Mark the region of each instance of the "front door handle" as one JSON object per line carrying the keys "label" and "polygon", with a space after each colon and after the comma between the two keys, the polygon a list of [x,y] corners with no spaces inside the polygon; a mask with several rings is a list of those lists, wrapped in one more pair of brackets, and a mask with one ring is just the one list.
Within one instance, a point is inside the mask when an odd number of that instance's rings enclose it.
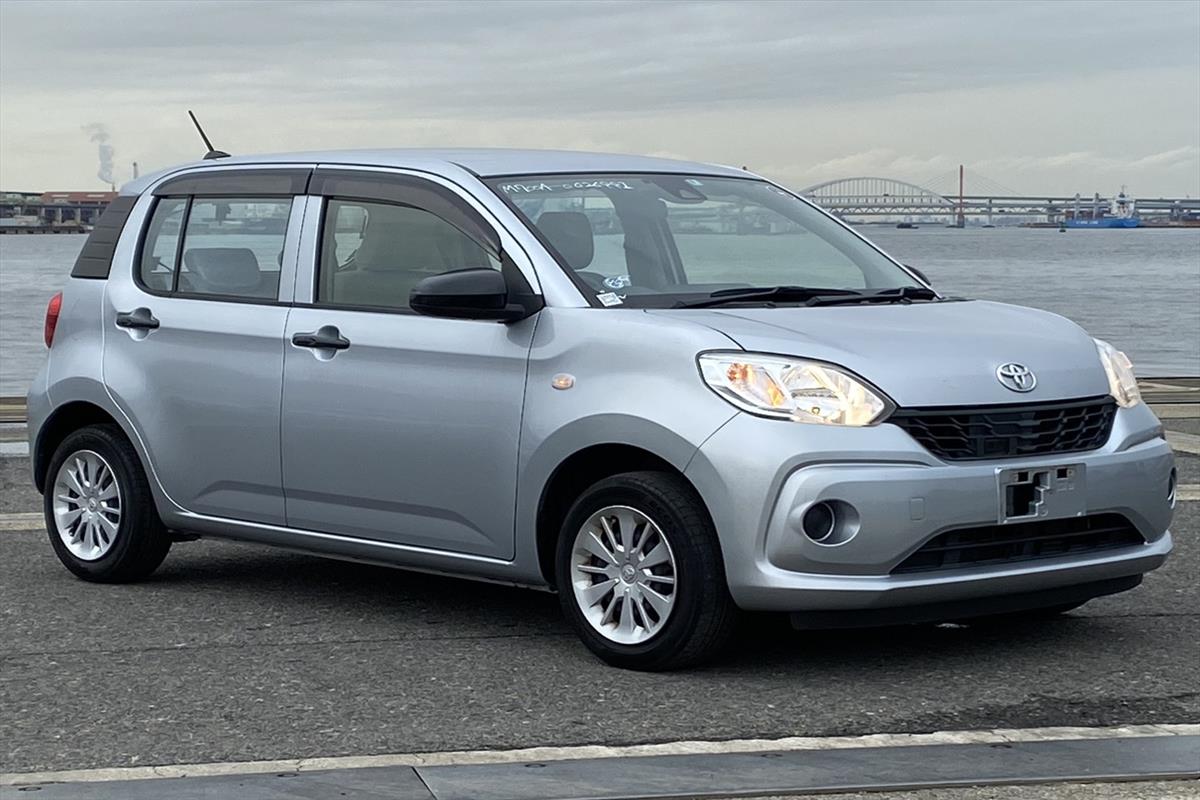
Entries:
{"label": "front door handle", "polygon": [[151,330],[157,329],[160,324],[158,319],[154,317],[150,309],[142,306],[128,312],[119,312],[116,317],[116,325],[121,328]]}
{"label": "front door handle", "polygon": [[294,346],[317,349],[344,350],[350,346],[351,342],[340,334],[339,328],[332,325],[326,325],[313,332],[303,332],[294,334],[291,340]]}

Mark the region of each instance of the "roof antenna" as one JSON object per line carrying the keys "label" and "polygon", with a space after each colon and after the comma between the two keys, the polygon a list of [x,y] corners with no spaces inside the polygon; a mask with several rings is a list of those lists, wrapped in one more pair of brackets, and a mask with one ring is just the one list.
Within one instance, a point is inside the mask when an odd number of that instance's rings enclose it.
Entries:
{"label": "roof antenna", "polygon": [[214,149],[210,141],[206,135],[196,117],[192,111],[188,110],[188,114],[202,139],[208,151],[202,159],[206,160],[230,157],[230,153]]}

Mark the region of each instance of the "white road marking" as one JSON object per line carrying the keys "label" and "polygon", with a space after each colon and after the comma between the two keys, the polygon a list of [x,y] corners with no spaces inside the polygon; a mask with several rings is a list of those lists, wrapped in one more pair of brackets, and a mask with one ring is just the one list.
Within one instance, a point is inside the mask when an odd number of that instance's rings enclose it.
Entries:
{"label": "white road marking", "polygon": [[1151,388],[1157,391],[1190,392],[1200,392],[1200,387],[1187,385],[1182,383],[1176,383],[1159,381],[1137,380],[1139,388]]}
{"label": "white road marking", "polygon": [[1166,433],[1166,438],[1168,442],[1174,450],[1181,452],[1200,455],[1200,435],[1168,430]]}
{"label": "white road marking", "polygon": [[0,442],[0,457],[11,458],[28,457],[29,453],[29,446],[27,441],[14,441],[10,442]]}
{"label": "white road marking", "polygon": [[20,513],[10,513],[0,514],[0,530],[11,531],[21,531],[41,529],[44,525],[44,515],[40,512],[24,512]]}
{"label": "white road marking", "polygon": [[1152,403],[1151,408],[1160,419],[1187,419],[1200,417],[1200,404],[1193,402],[1187,403]]}
{"label": "white road marking", "polygon": [[1200,723],[1106,727],[1061,727],[948,732],[925,734],[876,734],[853,737],[797,737],[719,741],[691,741],[625,746],[538,747],[509,750],[489,750],[332,757],[88,769],[22,773],[0,773],[0,787],[58,782],[89,782],[213,776],[403,766],[417,767],[534,762],[560,760],[675,755],[716,754],[884,747],[1146,737],[1181,735],[1200,735]]}

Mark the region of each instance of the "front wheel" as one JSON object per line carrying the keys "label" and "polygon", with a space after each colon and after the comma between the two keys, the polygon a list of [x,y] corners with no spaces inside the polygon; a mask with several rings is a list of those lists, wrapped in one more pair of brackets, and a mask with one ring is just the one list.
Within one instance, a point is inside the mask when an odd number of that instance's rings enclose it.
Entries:
{"label": "front wheel", "polygon": [[678,476],[657,472],[624,473],[602,480],[586,490],[569,510],[559,537],[556,565],[556,586],[565,615],[590,650],[612,666],[644,670],[665,670],[694,665],[713,657],[727,641],[735,625],[736,609],[728,591],[717,535],[705,507],[693,488]]}
{"label": "front wheel", "polygon": [[150,575],[164,559],[172,543],[157,513],[147,479],[136,452],[119,428],[110,424],[84,427],[68,435],[52,456],[45,482],[44,505],[46,524],[53,549],[60,560],[72,573],[85,580],[100,582],[120,582],[136,580]]}

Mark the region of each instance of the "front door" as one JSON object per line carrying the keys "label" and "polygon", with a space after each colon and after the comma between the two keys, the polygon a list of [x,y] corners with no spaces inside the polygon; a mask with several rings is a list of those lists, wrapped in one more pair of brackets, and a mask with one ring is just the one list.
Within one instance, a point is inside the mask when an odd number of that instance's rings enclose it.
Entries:
{"label": "front door", "polygon": [[[151,467],[171,500],[188,511],[206,515],[283,525],[284,509],[279,452],[279,416],[284,330],[288,307],[278,300],[281,270],[293,204],[292,196],[201,195],[158,196],[143,235],[141,251],[130,274],[115,265],[105,291],[104,379],[111,395],[132,421],[149,454]],[[291,227],[298,228],[298,212]],[[294,260],[295,246],[287,247]]]}
{"label": "front door", "polygon": [[517,459],[526,370],[535,317],[513,324],[420,317],[409,308],[409,292],[421,278],[455,269],[501,266],[495,251],[480,242],[478,220],[459,220],[453,207],[439,200],[434,211],[415,205],[331,196],[325,199],[312,304],[297,304],[287,321],[282,411],[282,457],[288,526],[297,528],[497,558],[512,558]]}

